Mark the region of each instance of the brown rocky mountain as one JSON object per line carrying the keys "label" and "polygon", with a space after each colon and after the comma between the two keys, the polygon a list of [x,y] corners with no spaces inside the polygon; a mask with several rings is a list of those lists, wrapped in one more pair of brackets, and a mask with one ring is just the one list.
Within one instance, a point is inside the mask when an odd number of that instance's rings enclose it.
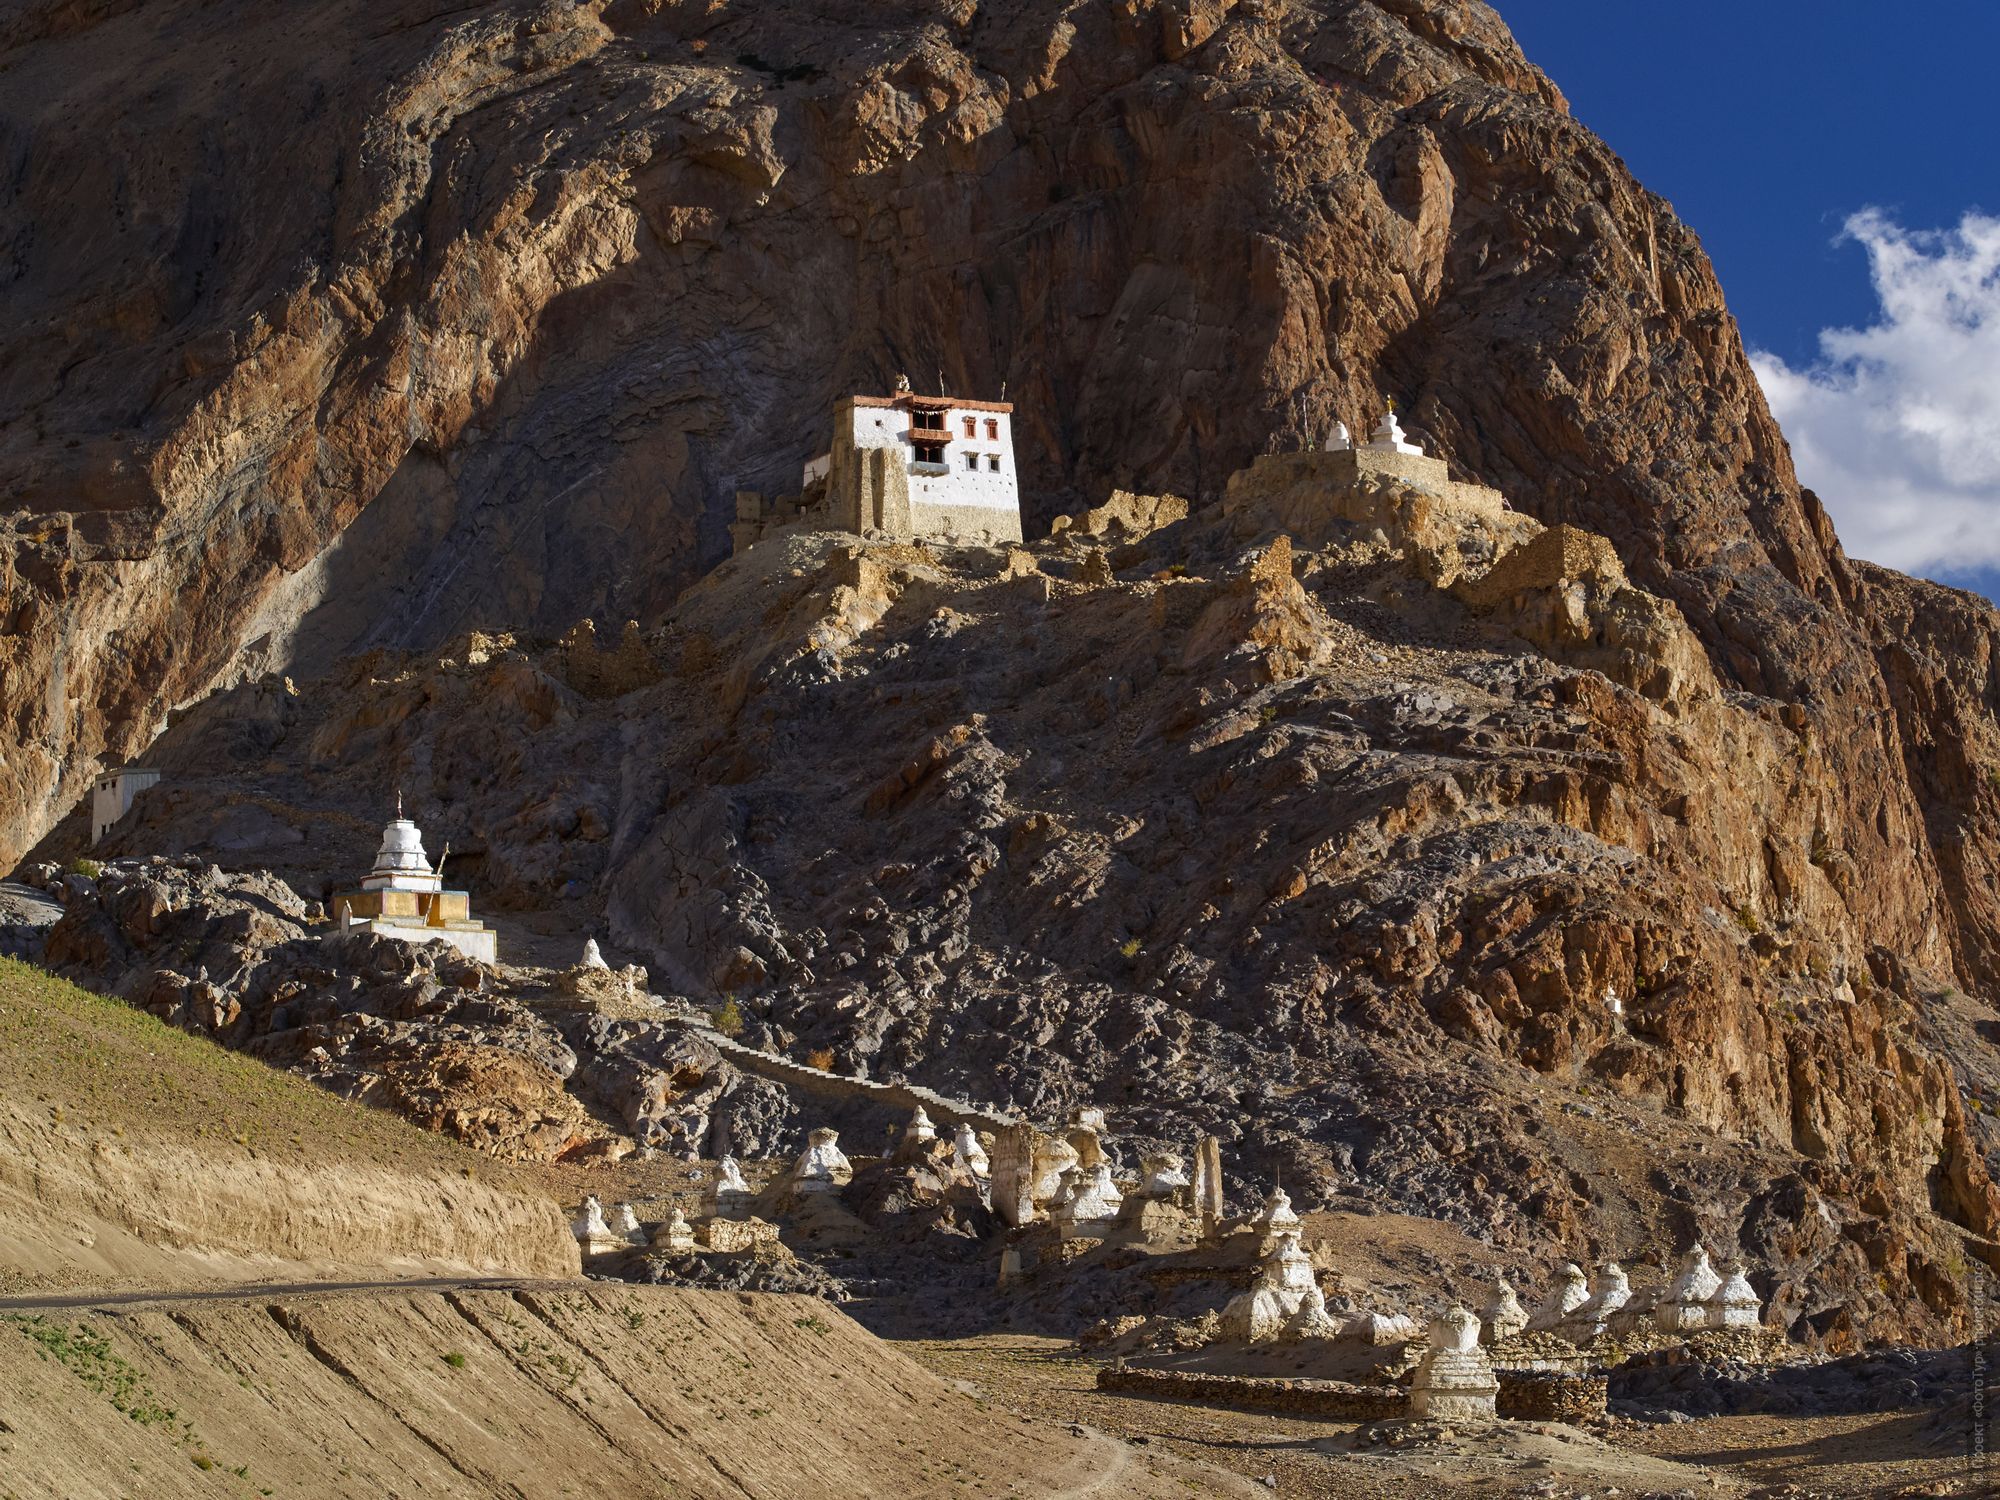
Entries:
{"label": "brown rocky mountain", "polygon": [[[1208,1118],[1303,1177],[1518,1237],[1631,1243],[1697,1221],[1755,1253],[1792,1311],[1864,1330],[1950,1330],[1999,1225],[1983,1162],[1991,999],[2000,985],[2000,618],[1977,599],[1849,561],[1791,466],[1695,236],[1579,123],[1486,6],[1459,0],[497,4],[445,12],[409,2],[274,7],[34,4],[0,25],[7,303],[0,464],[6,494],[1,845],[18,856],[51,830],[99,766],[146,751],[174,708],[206,698],[156,751],[182,785],[121,837],[274,866],[309,888],[366,852],[324,819],[374,816],[393,776],[503,902],[588,917],[694,999],[739,994],[759,1037],[1033,1106],[1128,1087],[1143,1130]],[[1197,516],[1088,571],[1067,542],[1012,579],[999,561],[769,543],[674,601],[721,556],[735,489],[783,490],[840,392],[883,387],[897,372],[1015,401],[1031,531],[1120,485],[1189,495]],[[1441,588],[1510,544],[1474,534],[1449,569],[1420,529],[1324,520],[1279,493],[1222,518],[1231,474],[1394,399],[1461,475],[1503,488],[1524,514],[1603,537],[1483,604]],[[546,644],[582,617],[643,623],[632,679]]]}

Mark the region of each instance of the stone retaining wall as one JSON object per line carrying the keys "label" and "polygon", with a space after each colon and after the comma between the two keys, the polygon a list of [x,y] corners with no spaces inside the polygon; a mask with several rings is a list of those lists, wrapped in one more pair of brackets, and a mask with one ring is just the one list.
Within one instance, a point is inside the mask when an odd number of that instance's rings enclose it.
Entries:
{"label": "stone retaining wall", "polygon": [[1022,1122],[1013,1116],[993,1108],[949,1098],[922,1086],[857,1079],[829,1072],[739,1043],[691,1018],[664,1018],[714,1046],[725,1059],[744,1072],[773,1081],[798,1092],[833,1099],[871,1103],[907,1118],[920,1104],[939,1126],[954,1130],[961,1124],[970,1124],[974,1129],[998,1132]]}
{"label": "stone retaining wall", "polygon": [[1097,1372],[1097,1388],[1102,1391],[1147,1396],[1179,1402],[1207,1404],[1358,1421],[1406,1417],[1407,1393],[1395,1387],[1358,1385],[1322,1380],[1245,1377],[1167,1370],[1105,1366]]}
{"label": "stone retaining wall", "polygon": [[[1206,1404],[1354,1421],[1408,1418],[1408,1393],[1399,1387],[1361,1385],[1321,1380],[1234,1376],[1174,1370],[1107,1366],[1098,1369],[1096,1385],[1100,1391],[1146,1396],[1183,1403]],[[1584,1423],[1604,1418],[1608,1393],[1607,1377],[1500,1371],[1496,1408],[1499,1416],[1516,1419]]]}
{"label": "stone retaining wall", "polygon": [[1600,1376],[1500,1371],[1496,1408],[1500,1416],[1517,1419],[1581,1423],[1601,1419],[1606,1415],[1609,1378]]}

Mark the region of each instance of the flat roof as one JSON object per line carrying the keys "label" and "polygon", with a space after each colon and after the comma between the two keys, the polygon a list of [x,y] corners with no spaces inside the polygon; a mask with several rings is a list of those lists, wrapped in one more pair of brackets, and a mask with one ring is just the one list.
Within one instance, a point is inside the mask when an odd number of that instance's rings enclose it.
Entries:
{"label": "flat roof", "polygon": [[981,401],[968,398],[923,396],[912,394],[898,396],[880,397],[856,395],[846,398],[847,403],[857,406],[877,408],[897,408],[909,406],[922,406],[927,408],[950,409],[1011,413],[1014,408],[1011,403]]}

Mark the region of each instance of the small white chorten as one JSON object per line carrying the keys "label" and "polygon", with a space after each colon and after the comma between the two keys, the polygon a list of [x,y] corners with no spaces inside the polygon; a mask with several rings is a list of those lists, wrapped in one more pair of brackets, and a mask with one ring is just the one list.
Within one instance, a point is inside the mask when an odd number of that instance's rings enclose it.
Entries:
{"label": "small white chorten", "polygon": [[1550,1296],[1531,1316],[1528,1327],[1535,1331],[1554,1330],[1569,1319],[1590,1297],[1588,1280],[1581,1268],[1574,1263],[1566,1263],[1558,1274],[1557,1284]]}
{"label": "small white chorten", "polygon": [[713,1216],[730,1217],[743,1211],[755,1195],[733,1156],[724,1155],[718,1164],[716,1179],[711,1190],[712,1212]]}
{"label": "small white chorten", "polygon": [[606,1221],[602,1204],[594,1194],[584,1199],[579,1213],[570,1226],[586,1259],[624,1249],[625,1242]]}
{"label": "small white chorten", "polygon": [[434,872],[423,847],[421,833],[414,822],[402,816],[399,796],[396,817],[387,824],[371,872],[360,882],[363,890],[394,890],[435,894],[441,889],[441,877]]}
{"label": "small white chorten", "polygon": [[954,1142],[954,1151],[958,1162],[975,1177],[988,1178],[991,1170],[989,1157],[969,1124],[961,1124],[958,1128]]}
{"label": "small white chorten", "polygon": [[1573,1312],[1563,1326],[1562,1331],[1573,1343],[1587,1343],[1604,1334],[1611,1319],[1630,1301],[1631,1291],[1627,1275],[1616,1262],[1606,1261],[1598,1266],[1589,1298]]}
{"label": "small white chorten", "polygon": [[1350,451],[1353,446],[1351,434],[1345,423],[1336,420],[1324,444],[1324,452],[1341,452]]}
{"label": "small white chorten", "polygon": [[791,1173],[792,1191],[800,1193],[834,1192],[852,1179],[852,1165],[838,1147],[838,1131],[828,1128],[819,1128],[810,1132],[807,1149],[798,1160]]}
{"label": "small white chorten", "polygon": [[1297,1231],[1281,1232],[1261,1263],[1256,1286],[1234,1298],[1223,1308],[1220,1324],[1223,1337],[1251,1343],[1278,1337],[1302,1305],[1307,1291],[1316,1289],[1317,1284],[1309,1256],[1302,1250]]}
{"label": "small white chorten", "polygon": [[926,1110],[920,1104],[915,1110],[904,1131],[903,1140],[908,1141],[926,1142],[936,1139],[937,1131]]}
{"label": "small white chorten", "polygon": [[594,938],[588,938],[585,943],[581,960],[581,967],[593,969],[608,969],[609,965],[602,956],[599,946]]}
{"label": "small white chorten", "polygon": [[1508,1278],[1502,1275],[1497,1277],[1494,1294],[1484,1308],[1482,1316],[1484,1335],[1490,1344],[1499,1344],[1517,1337],[1528,1327],[1528,1316]]}
{"label": "small white chorten", "polygon": [[668,1219],[657,1228],[652,1241],[653,1248],[676,1252],[691,1250],[695,1244],[695,1238],[692,1228],[681,1209],[676,1206]]}
{"label": "small white chorten", "polygon": [[1740,1262],[1732,1262],[1729,1267],[1729,1274],[1708,1302],[1708,1327],[1722,1329],[1755,1330],[1761,1327],[1761,1303]]}
{"label": "small white chorten", "polygon": [[609,1217],[609,1229],[629,1244],[643,1244],[647,1241],[630,1202],[620,1202],[614,1206]]}
{"label": "small white chorten", "polygon": [[1324,1295],[1318,1286],[1314,1285],[1301,1294],[1298,1308],[1285,1323],[1281,1336],[1288,1340],[1300,1340],[1312,1338],[1336,1339],[1342,1331],[1342,1323],[1328,1312]]}
{"label": "small white chorten", "polygon": [[1408,442],[1398,420],[1392,403],[1375,430],[1367,446],[1370,451],[1395,453],[1419,457],[1423,456],[1423,449],[1418,445]]}
{"label": "small white chorten", "polygon": [[337,893],[331,901],[337,918],[335,937],[366,933],[413,943],[440,941],[486,964],[497,962],[497,935],[471,916],[468,893],[443,889],[441,876],[429,863],[417,825],[403,816],[399,797],[396,817],[387,824],[372,868],[356,888]]}
{"label": "small white chorten", "polygon": [[1037,1203],[1054,1204],[1068,1191],[1064,1178],[1075,1171],[1079,1163],[1078,1149],[1068,1140],[1034,1131],[1031,1145],[1029,1178],[1031,1198]]}
{"label": "small white chorten", "polygon": [[1274,1277],[1274,1286],[1289,1294],[1300,1295],[1317,1284],[1310,1258],[1302,1248],[1300,1234],[1295,1230],[1287,1230],[1280,1234],[1272,1253],[1265,1263],[1265,1267]]}
{"label": "small white chorten", "polygon": [[1109,1165],[1100,1160],[1095,1165],[1079,1169],[1070,1175],[1065,1196],[1056,1205],[1052,1215],[1062,1236],[1066,1238],[1080,1232],[1096,1232],[1108,1227],[1118,1214],[1124,1198],[1113,1181]]}
{"label": "small white chorten", "polygon": [[1682,1333],[1698,1331],[1709,1326],[1708,1303],[1722,1287],[1722,1279],[1713,1269],[1706,1249],[1698,1240],[1682,1258],[1677,1276],[1662,1295],[1655,1312],[1655,1324],[1661,1331]]}
{"label": "small white chorten", "polygon": [[1410,1411],[1415,1418],[1443,1421],[1495,1420],[1498,1382],[1491,1360],[1480,1347],[1480,1320],[1462,1306],[1455,1306],[1429,1326],[1430,1350],[1413,1375]]}
{"label": "small white chorten", "polygon": [[1284,1233],[1296,1233],[1301,1227],[1301,1219],[1294,1210],[1289,1196],[1281,1187],[1273,1186],[1259,1212],[1252,1221],[1251,1227],[1268,1241]]}

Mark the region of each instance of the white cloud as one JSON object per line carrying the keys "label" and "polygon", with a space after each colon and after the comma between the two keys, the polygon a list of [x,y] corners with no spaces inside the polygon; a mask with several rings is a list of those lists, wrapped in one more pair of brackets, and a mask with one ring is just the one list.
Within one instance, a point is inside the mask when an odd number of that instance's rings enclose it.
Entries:
{"label": "white cloud", "polygon": [[2000,219],[1968,212],[1954,231],[1907,231],[1876,209],[1849,218],[1844,235],[1866,249],[1881,313],[1870,328],[1823,330],[1820,360],[1796,370],[1774,355],[1752,351],[1753,366],[1791,446],[1801,481],[1821,495],[1850,554],[1917,574],[1956,575],[2000,565]]}

